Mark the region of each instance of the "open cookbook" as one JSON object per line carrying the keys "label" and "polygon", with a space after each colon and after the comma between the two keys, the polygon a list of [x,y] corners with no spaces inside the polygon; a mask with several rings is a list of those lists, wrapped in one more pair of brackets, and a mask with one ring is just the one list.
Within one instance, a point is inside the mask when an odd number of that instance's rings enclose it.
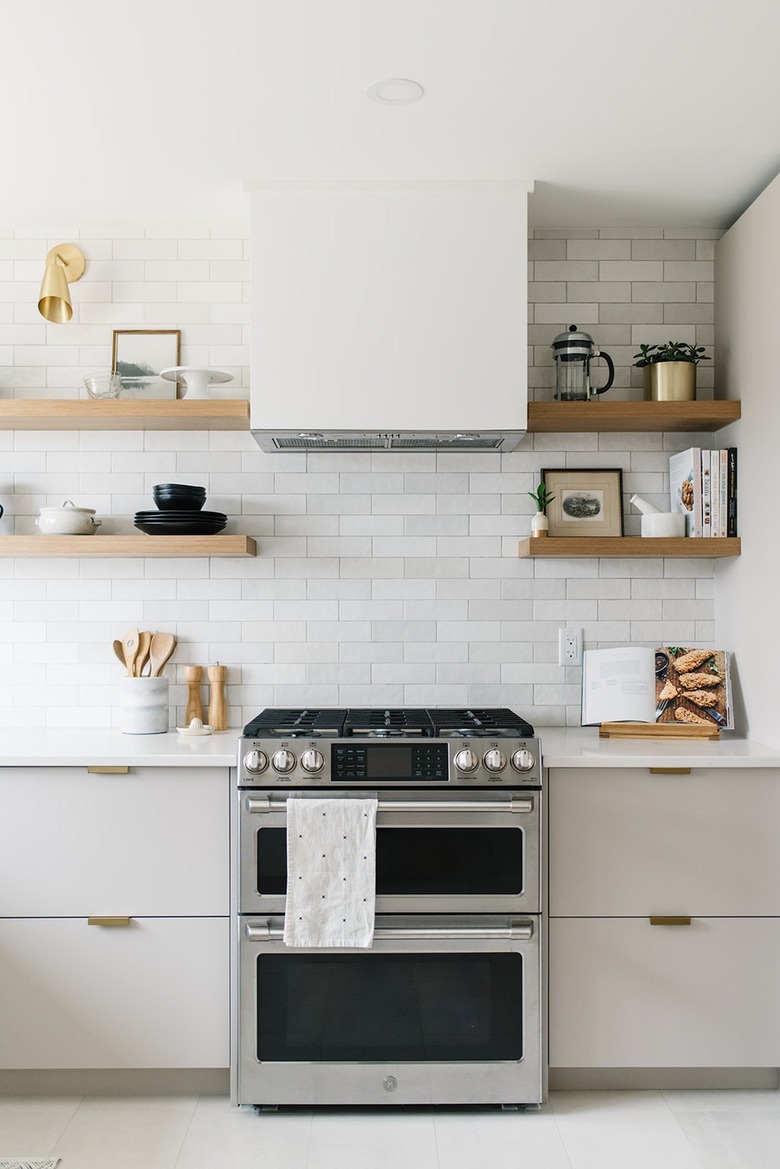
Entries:
{"label": "open cookbook", "polygon": [[729,657],[724,651],[675,646],[655,650],[638,645],[585,651],[583,657],[582,726],[624,721],[716,727],[733,730]]}

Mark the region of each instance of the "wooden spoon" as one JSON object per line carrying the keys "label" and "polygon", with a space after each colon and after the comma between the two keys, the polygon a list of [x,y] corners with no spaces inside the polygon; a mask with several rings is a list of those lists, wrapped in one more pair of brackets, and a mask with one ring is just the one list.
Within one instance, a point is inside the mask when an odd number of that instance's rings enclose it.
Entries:
{"label": "wooden spoon", "polygon": [[177,643],[174,635],[170,633],[155,632],[151,638],[150,653],[150,676],[155,677],[160,676],[161,672],[173,653]]}
{"label": "wooden spoon", "polygon": [[136,676],[140,677],[148,661],[152,636],[151,631],[141,631],[139,634],[139,647],[135,659],[134,666]]}
{"label": "wooden spoon", "polygon": [[134,676],[134,664],[139,644],[139,630],[136,628],[125,633],[121,639],[121,643],[123,648],[124,659],[127,669],[128,676]]}
{"label": "wooden spoon", "polygon": [[123,648],[121,640],[115,639],[112,644],[116,656],[121,663],[126,666]]}

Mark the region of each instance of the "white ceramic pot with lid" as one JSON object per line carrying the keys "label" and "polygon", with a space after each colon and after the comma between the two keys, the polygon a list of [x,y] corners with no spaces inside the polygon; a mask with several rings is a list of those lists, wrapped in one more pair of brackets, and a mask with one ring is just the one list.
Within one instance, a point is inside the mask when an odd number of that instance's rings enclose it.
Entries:
{"label": "white ceramic pot with lid", "polygon": [[40,514],[35,522],[41,534],[46,535],[92,535],[103,521],[95,518],[95,509],[76,507],[71,500],[65,500],[60,507],[45,507],[40,509]]}

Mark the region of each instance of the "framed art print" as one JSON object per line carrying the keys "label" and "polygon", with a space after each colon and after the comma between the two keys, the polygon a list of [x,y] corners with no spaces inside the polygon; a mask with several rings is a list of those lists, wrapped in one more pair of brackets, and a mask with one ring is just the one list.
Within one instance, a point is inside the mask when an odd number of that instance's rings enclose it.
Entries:
{"label": "framed art print", "polygon": [[555,497],[545,510],[549,523],[549,537],[623,536],[622,487],[622,469],[542,470],[543,484]]}
{"label": "framed art print", "polygon": [[112,368],[120,377],[122,386],[121,397],[147,399],[164,399],[175,398],[177,393],[176,382],[160,378],[160,371],[180,365],[181,330],[115,330],[113,334],[113,357]]}

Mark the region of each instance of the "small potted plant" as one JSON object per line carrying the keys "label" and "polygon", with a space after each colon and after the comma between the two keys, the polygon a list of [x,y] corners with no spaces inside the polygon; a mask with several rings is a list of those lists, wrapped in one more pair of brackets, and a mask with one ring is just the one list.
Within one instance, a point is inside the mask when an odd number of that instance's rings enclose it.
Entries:
{"label": "small potted plant", "polygon": [[643,369],[644,392],[645,399],[660,401],[694,400],[696,396],[696,367],[699,361],[709,359],[704,352],[704,346],[695,346],[685,342],[669,342],[661,344],[640,345],[640,353],[634,355],[634,365]]}
{"label": "small potted plant", "polygon": [[549,522],[545,513],[545,508],[556,497],[546,487],[542,481],[535,490],[527,493],[536,504],[537,512],[533,515],[531,523],[531,537],[548,537]]}

